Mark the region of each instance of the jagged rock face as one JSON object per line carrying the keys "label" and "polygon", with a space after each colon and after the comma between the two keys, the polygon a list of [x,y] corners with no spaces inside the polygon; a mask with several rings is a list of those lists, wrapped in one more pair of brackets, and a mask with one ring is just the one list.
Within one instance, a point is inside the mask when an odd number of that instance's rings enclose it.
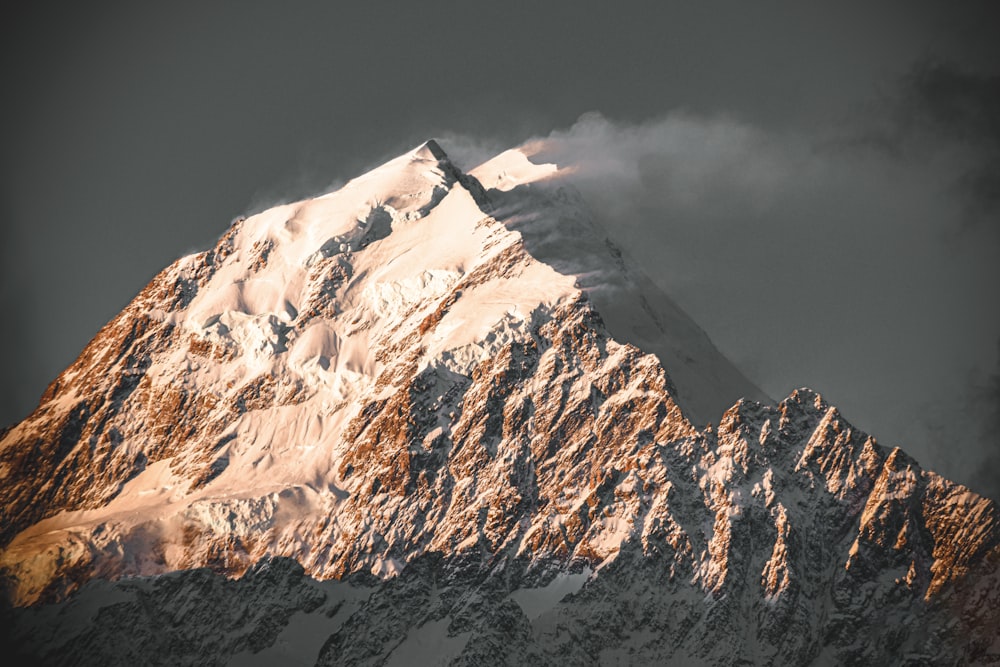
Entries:
{"label": "jagged rock face", "polygon": [[[365,571],[388,576],[424,551],[526,549],[604,559],[617,542],[598,533],[621,531],[582,513],[566,528],[557,516],[569,493],[603,492],[618,458],[638,444],[695,432],[678,408],[678,395],[657,359],[611,337],[607,326],[639,339],[672,323],[672,346],[690,345],[712,379],[689,399],[698,406],[749,386],[665,296],[652,292],[565,192],[547,199],[530,181],[531,163],[519,152],[482,171],[494,185],[488,192],[429,144],[361,177],[337,192],[235,221],[213,250],[182,258],[158,275],[49,388],[36,411],[0,441],[3,565],[13,575],[17,603],[56,599],[93,575],[150,574],[206,565],[236,574],[266,554],[294,556],[318,577]],[[589,297],[639,304],[606,326]],[[561,237],[573,248],[556,270],[531,253],[552,257]],[[512,168],[528,172],[529,178],[497,180]],[[582,263],[572,257],[586,248],[599,251]]]}
{"label": "jagged rock face", "polygon": [[[35,412],[0,440],[3,565],[14,603],[59,601],[89,579],[158,574],[202,566],[244,579],[226,584],[206,572],[124,586],[133,607],[99,603],[104,612],[63,638],[61,649],[95,663],[119,660],[100,649],[102,636],[117,629],[141,634],[195,592],[221,604],[245,594],[277,605],[264,630],[256,616],[220,619],[230,644],[181,628],[177,640],[204,647],[205,662],[223,663],[236,652],[271,650],[295,609],[307,615],[332,604],[312,579],[365,582],[332,624],[316,624],[322,640],[309,660],[325,664],[374,664],[403,658],[429,632],[455,664],[848,663],[999,661],[1000,521],[995,504],[922,468],[898,449],[888,452],[809,390],[798,390],[777,405],[742,399],[722,414],[716,429],[693,418],[735,391],[755,392],[665,296],[654,294],[565,192],[548,193],[524,154],[504,155],[467,176],[450,164],[436,145],[426,145],[325,196],[235,222],[213,250],[181,259],[158,276],[49,388]],[[253,564],[274,556],[292,557],[304,571],[280,564],[281,577],[261,579]],[[579,591],[536,605],[532,594],[575,577]],[[14,625],[44,653],[35,623],[41,612],[25,611]],[[86,607],[96,594],[90,586],[68,604]],[[557,258],[560,234],[572,236],[570,255]],[[630,344],[656,338],[656,356]]]}
{"label": "jagged rock face", "polygon": [[[371,591],[345,582],[320,583],[305,576],[301,567],[291,559],[265,559],[246,572],[240,580],[230,580],[207,569],[191,570],[144,579],[132,579],[113,584],[95,581],[69,603],[58,607],[37,607],[22,611],[12,623],[21,631],[13,655],[24,658],[24,663],[118,665],[180,664],[225,665],[232,656],[245,652],[252,655],[272,646],[295,614],[322,616],[334,627],[354,613]],[[315,651],[322,645],[322,638],[310,648]]]}

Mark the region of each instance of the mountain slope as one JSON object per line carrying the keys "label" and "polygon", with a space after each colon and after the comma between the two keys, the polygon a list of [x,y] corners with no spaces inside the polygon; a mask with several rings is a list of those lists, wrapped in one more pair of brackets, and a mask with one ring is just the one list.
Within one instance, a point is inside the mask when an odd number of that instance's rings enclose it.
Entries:
{"label": "mountain slope", "polygon": [[[575,195],[548,182],[553,165],[535,165],[521,150],[503,154],[465,175],[431,141],[328,194],[236,221],[212,250],[183,258],[156,277],[49,388],[36,411],[0,440],[3,566],[15,605],[57,602],[93,578],[153,575],[201,567],[255,581],[253,565],[275,556],[292,557],[305,570],[281,576],[306,597],[278,595],[281,619],[318,589],[306,577],[362,582],[365,589],[314,657],[321,663],[374,663],[414,649],[425,626],[459,663],[475,664],[502,654],[510,663],[649,662],[884,662],[888,660],[1000,660],[996,636],[1000,523],[994,503],[922,469],[900,450],[887,451],[807,389],[772,405],[716,350],[697,326],[623,257]],[[93,599],[89,586],[69,606],[107,608],[92,622],[54,613],[64,651],[107,662],[99,637],[184,603],[188,582],[224,603],[245,584],[205,584],[205,574],[177,574],[133,614]],[[23,637],[37,636],[34,611],[17,615]],[[582,588],[571,597],[537,592],[569,581]],[[272,627],[250,649],[262,651],[279,640]],[[222,664],[240,642],[209,647]],[[225,632],[257,633],[253,618]]]}
{"label": "mountain slope", "polygon": [[[234,583],[199,570],[108,585],[94,581],[62,604],[24,609],[12,624],[23,647],[53,664],[172,663],[174,654],[152,648],[175,645],[207,664],[266,664],[279,654],[290,664],[433,664],[416,656],[440,658],[443,664],[997,664],[1000,660],[1000,578],[996,507],[991,503],[922,469],[898,450],[886,451],[850,426],[815,394],[800,390],[774,408],[742,401],[727,413],[717,432],[698,435],[688,448],[650,443],[618,459],[635,467],[627,472],[612,467],[608,481],[573,512],[562,511],[560,539],[571,545],[574,526],[614,523],[624,529],[612,556],[599,561],[586,550],[568,561],[553,548],[544,562],[532,561],[532,552],[469,550],[429,552],[414,558],[397,576],[384,579],[349,575],[340,582],[315,583],[294,566],[255,567]],[[269,609],[268,614],[238,612],[243,609]]]}
{"label": "mountain slope", "polygon": [[[436,144],[430,142],[323,197],[278,207],[234,224],[213,250],[183,258],[164,271],[116,318],[103,329],[75,363],[52,384],[33,415],[7,433],[0,446],[3,486],[5,564],[15,569],[25,602],[73,587],[84,573],[151,573],[208,564],[238,572],[265,553],[296,556],[320,577],[368,567],[388,574],[433,541],[409,536],[404,544],[353,561],[340,549],[317,554],[308,535],[350,534],[361,527],[334,528],[317,523],[330,512],[361,514],[374,490],[352,477],[363,427],[377,412],[393,433],[403,457],[397,475],[378,478],[376,487],[401,491],[417,477],[409,462],[452,448],[451,433],[471,427],[447,413],[459,411],[480,363],[552,344],[538,330],[554,318],[594,319],[578,284],[598,302],[614,302],[612,326],[640,342],[671,325],[660,347],[670,354],[689,349],[703,356],[678,362],[706,373],[689,401],[699,407],[733,399],[753,388],[723,359],[697,327],[641,277],[592,223],[581,217],[578,202],[485,189],[452,166]],[[414,400],[429,400],[423,426],[402,428],[397,421]],[[623,356],[638,354],[602,345],[593,351],[610,374]],[[482,167],[485,174],[505,164],[530,165],[522,155],[510,154]],[[665,377],[657,379],[672,410],[676,401]],[[537,260],[531,252],[565,258],[554,267]],[[577,382],[575,390],[587,395],[596,377]],[[524,211],[547,200],[533,220]],[[421,452],[409,451],[431,433]],[[515,189],[534,190],[524,177]],[[379,443],[386,439],[380,430],[369,437]],[[691,428],[678,414],[677,429]]]}

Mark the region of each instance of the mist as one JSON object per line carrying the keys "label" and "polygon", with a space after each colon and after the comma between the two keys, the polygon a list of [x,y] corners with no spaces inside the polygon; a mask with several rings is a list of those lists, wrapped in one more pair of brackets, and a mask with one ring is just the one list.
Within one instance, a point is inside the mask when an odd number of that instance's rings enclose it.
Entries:
{"label": "mist", "polygon": [[[883,445],[903,447],[926,467],[1000,499],[1000,465],[996,436],[998,347],[1000,266],[996,261],[999,245],[996,225],[980,224],[984,205],[963,181],[989,159],[963,139],[938,132],[897,132],[890,150],[865,123],[826,126],[813,132],[769,130],[733,116],[675,112],[640,123],[620,123],[591,111],[571,126],[528,140],[523,146],[533,161],[556,163],[565,182],[579,190],[609,231],[648,275],[684,307],[728,357],[776,401],[801,385],[811,387],[840,408],[855,426],[876,436]],[[468,167],[495,148],[495,143],[454,136],[441,143]]]}

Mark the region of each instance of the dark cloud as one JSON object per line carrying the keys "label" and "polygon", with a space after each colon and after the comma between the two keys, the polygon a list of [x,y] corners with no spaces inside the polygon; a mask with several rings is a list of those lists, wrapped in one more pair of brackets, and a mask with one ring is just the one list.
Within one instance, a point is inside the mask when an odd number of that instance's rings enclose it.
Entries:
{"label": "dark cloud", "polygon": [[1000,502],[1000,341],[998,341],[997,365],[992,373],[981,381],[974,381],[971,385],[969,405],[972,419],[980,425],[979,433],[981,446],[984,455],[982,462],[973,462],[974,469],[971,475],[970,486]]}
{"label": "dark cloud", "polygon": [[969,195],[969,215],[972,220],[989,221],[1000,228],[1000,155],[994,155],[986,159],[965,173],[959,180],[959,187]]}
{"label": "dark cloud", "polygon": [[950,61],[921,57],[891,86],[887,88],[880,102],[862,105],[845,134],[825,145],[845,147],[868,146],[885,152],[901,160],[921,160],[947,153],[953,163],[952,187],[965,203],[964,223],[990,224],[1000,231],[1000,74],[994,72],[974,72]]}
{"label": "dark cloud", "polygon": [[903,103],[911,118],[910,122],[921,122],[960,141],[989,150],[997,150],[1000,146],[1000,74],[978,74],[965,71],[953,63],[924,59],[917,63],[902,79]]}
{"label": "dark cloud", "polygon": [[971,370],[967,377],[967,383],[956,396],[949,400],[934,396],[921,405],[914,418],[914,430],[924,433],[950,456],[949,470],[954,478],[978,492],[1000,502],[1000,341],[998,341],[997,363],[991,368],[987,366]]}
{"label": "dark cloud", "polygon": [[1000,74],[979,74],[965,71],[951,62],[922,60],[904,77],[902,103],[907,125],[932,132],[963,145],[971,152],[972,162],[956,182],[968,199],[970,215],[979,220],[987,220],[1000,226]]}

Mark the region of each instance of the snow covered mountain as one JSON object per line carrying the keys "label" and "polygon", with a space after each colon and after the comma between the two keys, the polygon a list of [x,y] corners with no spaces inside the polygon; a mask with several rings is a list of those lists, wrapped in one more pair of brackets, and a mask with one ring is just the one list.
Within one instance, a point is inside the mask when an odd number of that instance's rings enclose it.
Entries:
{"label": "snow covered mountain", "polygon": [[456,664],[531,664],[1000,662],[1000,522],[995,504],[926,470],[898,450],[887,451],[807,389],[774,404],[717,351],[699,327],[624,257],[576,195],[551,178],[558,166],[533,163],[530,149],[510,150],[464,175],[432,141],[325,195],[235,221],[214,249],[180,259],[157,276],[48,389],[35,412],[0,439],[0,557],[10,600],[21,609],[9,620],[22,649],[55,662],[132,663],[179,655],[210,664],[298,659],[323,664],[392,664],[419,656]]}

